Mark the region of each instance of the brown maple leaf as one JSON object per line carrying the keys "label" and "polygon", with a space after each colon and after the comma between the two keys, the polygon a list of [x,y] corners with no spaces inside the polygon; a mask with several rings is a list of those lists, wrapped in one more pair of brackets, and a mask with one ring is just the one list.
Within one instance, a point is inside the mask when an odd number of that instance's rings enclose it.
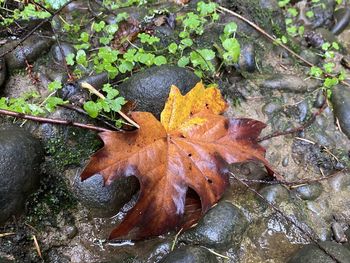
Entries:
{"label": "brown maple leaf", "polygon": [[[81,175],[82,180],[98,173],[103,176],[106,184],[110,184],[113,180],[128,176],[136,176],[140,183],[140,191],[137,203],[128,213],[120,225],[111,232],[110,239],[139,239],[162,234],[177,227],[189,227],[189,222],[193,223],[193,217],[188,217],[186,222],[182,220],[185,212],[186,194],[188,189],[192,189],[200,198],[201,210],[201,216],[220,199],[229,183],[227,171],[228,164],[253,160],[262,162],[271,169],[264,156],[265,150],[255,141],[265,125],[261,122],[247,118],[235,119],[228,119],[220,114],[226,109],[226,104],[217,88],[206,88],[200,83],[186,95],[182,96],[176,87],[172,86],[169,98],[159,121],[151,114],[146,112],[132,112],[131,117],[141,126],[138,130],[124,133],[116,132],[104,132],[100,134],[105,146],[93,155],[89,163]],[[188,204],[196,206],[193,200]]]}

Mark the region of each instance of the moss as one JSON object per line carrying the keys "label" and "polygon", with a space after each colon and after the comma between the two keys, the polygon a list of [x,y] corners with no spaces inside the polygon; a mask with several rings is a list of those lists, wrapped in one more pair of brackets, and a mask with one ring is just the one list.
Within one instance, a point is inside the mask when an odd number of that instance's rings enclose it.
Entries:
{"label": "moss", "polygon": [[100,147],[101,143],[97,138],[96,133],[88,132],[85,130],[65,127],[64,129],[59,129],[59,133],[44,143],[47,159],[42,167],[43,174],[45,174],[41,181],[39,190],[29,198],[27,205],[27,215],[26,220],[40,229],[48,223],[53,226],[57,225],[57,216],[62,210],[68,217],[72,207],[76,206],[76,201],[68,185],[68,180],[63,176],[63,172],[68,168],[78,166],[94,152]]}

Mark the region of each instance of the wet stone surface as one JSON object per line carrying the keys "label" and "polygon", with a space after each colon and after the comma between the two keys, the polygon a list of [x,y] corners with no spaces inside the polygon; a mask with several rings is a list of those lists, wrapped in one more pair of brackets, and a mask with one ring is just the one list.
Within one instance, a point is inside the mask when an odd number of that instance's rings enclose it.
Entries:
{"label": "wet stone surface", "polygon": [[25,130],[15,126],[2,125],[0,128],[0,207],[1,211],[0,216],[0,224],[6,223],[4,222],[13,215],[17,215],[23,212],[24,205],[27,197],[36,189],[37,189],[40,177],[39,166],[43,157],[43,150],[39,141],[28,132]]}
{"label": "wet stone surface", "polygon": [[173,251],[168,254],[165,258],[160,261],[162,263],[200,263],[204,262],[213,263],[217,263],[218,261],[215,256],[215,255],[211,253],[206,249],[201,247],[189,246],[185,246],[187,247],[180,248]]}
{"label": "wet stone surface", "polygon": [[[187,231],[179,237],[179,241],[192,244],[199,244],[207,247],[218,248],[224,248],[228,246],[239,247],[242,236],[246,229],[248,224],[247,220],[241,210],[237,207],[228,202],[223,201],[219,203],[208,212],[200,221],[196,227]],[[230,217],[230,221],[226,219]]]}

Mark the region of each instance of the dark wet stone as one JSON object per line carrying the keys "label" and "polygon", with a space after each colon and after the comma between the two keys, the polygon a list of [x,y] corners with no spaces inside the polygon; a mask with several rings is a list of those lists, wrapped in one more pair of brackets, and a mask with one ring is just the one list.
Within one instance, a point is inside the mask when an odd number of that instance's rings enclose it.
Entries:
{"label": "dark wet stone", "polygon": [[138,188],[138,182],[136,178],[132,177],[122,178],[114,181],[112,184],[104,186],[103,179],[101,175],[97,174],[89,178],[82,182],[79,173],[74,180],[73,189],[78,200],[92,212],[100,217],[105,217],[114,215],[125,203],[129,201],[136,192]]}
{"label": "dark wet stone", "polygon": [[350,113],[349,115],[350,109],[350,90],[346,87],[342,85],[338,85],[333,89],[331,101],[332,101],[335,116],[338,118],[340,127],[342,128],[343,133],[345,133],[350,140]]}
{"label": "dark wet stone", "polygon": [[320,48],[323,44],[327,42],[331,43],[337,41],[337,40],[334,34],[328,30],[324,28],[319,28],[314,31],[309,31],[306,33],[305,34],[305,41],[310,45],[315,48]]}
{"label": "dark wet stone", "polygon": [[81,83],[86,82],[93,86],[96,90],[102,89],[103,85],[107,83],[108,81],[108,76],[107,72],[101,72],[103,73],[94,74],[82,78],[77,81],[77,83],[81,85]]}
{"label": "dark wet stone", "polygon": [[56,44],[53,45],[50,52],[53,58],[56,63],[63,63],[65,60],[66,56],[72,53],[75,53],[75,49],[71,44],[63,42],[62,41],[60,45]]}
{"label": "dark wet stone", "polygon": [[171,252],[164,258],[159,262],[164,263],[204,263],[202,262],[210,263],[214,263],[218,262],[214,254],[210,253],[207,249],[200,247],[190,246],[186,246],[175,250]]}
{"label": "dark wet stone", "polygon": [[[260,194],[265,197],[266,200],[270,203],[275,204],[277,203],[278,204],[289,199],[290,197],[289,191],[283,186],[281,185],[268,185],[270,186],[266,186],[259,191]],[[265,201],[261,200],[261,202],[265,205],[267,205]]]}
{"label": "dark wet stone", "polygon": [[340,8],[334,13],[335,21],[336,19],[335,23],[331,29],[331,32],[336,35],[340,34],[344,29],[348,27],[350,20],[350,8],[348,7],[344,8]]}
{"label": "dark wet stone", "polygon": [[254,72],[256,68],[255,53],[254,45],[251,43],[247,43],[241,47],[241,51],[238,63],[239,70],[244,71],[250,72]]}
{"label": "dark wet stone", "polygon": [[310,79],[311,80],[306,81],[302,78],[294,75],[285,75],[287,74],[281,75],[277,74],[277,75],[272,76],[267,79],[262,81],[260,85],[263,89],[282,90],[299,93],[308,91],[312,91],[321,86],[322,85],[319,81]]}
{"label": "dark wet stone", "polygon": [[290,158],[286,157],[284,158],[283,158],[282,162],[282,166],[285,167],[287,167],[289,163],[289,159]]}
{"label": "dark wet stone", "polygon": [[322,184],[318,182],[310,184],[300,186],[296,188],[295,189],[296,194],[302,199],[305,200],[314,200],[320,196],[323,190]]}
{"label": "dark wet stone", "polygon": [[336,242],[341,243],[347,242],[348,241],[345,233],[344,229],[341,224],[337,222],[333,222],[331,226],[332,231],[333,235],[333,239],[334,238]]}
{"label": "dark wet stone", "polygon": [[314,17],[310,19],[312,23],[312,27],[315,28],[321,27],[328,28],[333,24],[333,15],[336,4],[337,3],[333,0],[320,0],[317,4],[313,5],[311,9],[314,14]]}
{"label": "dark wet stone", "polygon": [[187,243],[203,245],[204,246],[222,249],[229,246],[231,247],[238,248],[240,244],[243,235],[248,225],[247,219],[239,208],[230,203],[223,201],[218,204],[207,212],[205,216],[201,219],[196,227],[185,232],[179,239],[179,240]]}
{"label": "dark wet stone", "polygon": [[82,106],[87,99],[89,98],[89,94],[87,91],[80,87],[80,86],[77,82],[73,82],[71,83],[67,83],[63,85],[62,89],[58,90],[58,96],[64,100],[68,100],[73,104]]}
{"label": "dark wet stone", "polygon": [[[309,244],[300,249],[288,262],[289,263],[321,263],[319,262],[326,263],[334,263],[335,261],[315,244]],[[325,250],[340,262],[345,263],[350,263],[350,252],[347,248],[340,244],[333,242],[329,241],[319,242],[319,243]]]}
{"label": "dark wet stone", "polygon": [[316,53],[309,49],[303,49],[300,54],[300,56],[304,58],[306,60],[313,64],[318,64],[320,60],[321,57],[317,54]]}
{"label": "dark wet stone", "polygon": [[10,216],[19,214],[21,211],[28,195],[37,189],[40,177],[40,172],[39,168],[43,155],[43,151],[40,142],[25,130],[17,127],[4,125],[5,126],[0,127],[0,211],[0,224],[5,222]]}
{"label": "dark wet stone", "polygon": [[186,93],[197,84],[200,80],[194,73],[187,69],[169,65],[165,65],[161,66],[153,67],[135,74],[122,84],[118,88],[120,95],[129,100],[136,102],[136,110],[151,112],[158,118],[163,109],[170,90],[171,85],[177,86],[180,90],[182,94]]}
{"label": "dark wet stone", "polygon": [[0,58],[0,88],[2,87],[6,79],[6,77],[7,73],[5,60],[2,58]]}
{"label": "dark wet stone", "polygon": [[321,108],[324,104],[326,100],[326,97],[324,95],[322,90],[320,90],[317,94],[315,101],[313,106],[316,108]]}
{"label": "dark wet stone", "polygon": [[281,109],[282,108],[280,103],[276,102],[271,102],[267,104],[263,107],[263,109],[264,113],[269,115]]}
{"label": "dark wet stone", "polygon": [[[54,40],[46,37],[40,37],[36,35],[32,35],[13,51],[5,55],[6,64],[9,70],[17,69],[26,67],[26,59],[30,63],[35,61],[39,57],[43,55],[51,46]],[[12,47],[15,46],[18,41],[14,41],[4,45],[5,46],[0,49],[0,53],[6,51]]]}
{"label": "dark wet stone", "polygon": [[329,180],[329,184],[334,191],[337,192],[345,190],[349,188],[350,184],[350,173],[346,172],[342,172],[338,175],[330,179]]}
{"label": "dark wet stone", "polygon": [[305,100],[301,102],[297,105],[298,111],[298,118],[299,122],[303,122],[306,119],[308,111],[308,102]]}

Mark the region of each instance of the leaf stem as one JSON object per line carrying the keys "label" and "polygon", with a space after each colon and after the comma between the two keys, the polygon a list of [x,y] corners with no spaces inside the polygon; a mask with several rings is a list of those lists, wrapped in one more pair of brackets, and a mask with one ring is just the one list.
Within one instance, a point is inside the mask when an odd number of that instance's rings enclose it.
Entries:
{"label": "leaf stem", "polygon": [[107,132],[105,131],[112,132],[116,132],[115,131],[95,126],[90,124],[86,124],[65,120],[59,119],[55,119],[30,115],[25,114],[7,110],[0,109],[0,115],[4,115],[14,117],[16,118],[30,120],[43,123],[47,123],[72,126],[91,130],[99,132]]}
{"label": "leaf stem", "polygon": [[[100,98],[104,100],[106,99],[106,97],[92,86],[92,85],[86,82],[82,82],[84,83],[81,83],[81,87],[86,89]],[[116,112],[120,115],[128,122],[138,129],[141,127],[134,121],[130,118],[124,113],[121,111]]]}

